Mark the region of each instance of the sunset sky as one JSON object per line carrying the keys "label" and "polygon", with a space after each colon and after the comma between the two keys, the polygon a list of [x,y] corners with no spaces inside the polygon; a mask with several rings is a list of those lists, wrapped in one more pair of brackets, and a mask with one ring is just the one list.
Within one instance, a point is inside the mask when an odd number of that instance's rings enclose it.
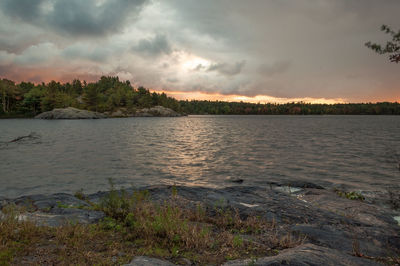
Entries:
{"label": "sunset sky", "polygon": [[78,78],[93,81],[104,75],[117,75],[123,80],[129,80],[136,86],[141,85],[156,91],[163,91],[171,96],[181,99],[240,100],[258,102],[279,102],[296,101],[319,102],[355,102],[400,101],[400,64],[390,63],[386,56],[376,54],[363,45],[368,41],[384,43],[389,37],[380,31],[381,24],[391,25],[396,30],[400,29],[400,0],[394,0],[178,0],[0,0],[0,77],[18,81],[47,82],[51,80],[68,81]]}

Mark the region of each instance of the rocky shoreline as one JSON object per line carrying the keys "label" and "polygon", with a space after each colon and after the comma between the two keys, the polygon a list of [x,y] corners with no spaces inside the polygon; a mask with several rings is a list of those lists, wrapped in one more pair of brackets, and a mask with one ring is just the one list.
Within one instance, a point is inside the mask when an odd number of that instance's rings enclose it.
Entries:
{"label": "rocky shoreline", "polygon": [[[213,206],[217,205],[237,210],[241,217],[255,215],[277,223],[282,230],[289,230],[305,237],[305,242],[299,246],[283,250],[278,255],[254,259],[229,261],[225,265],[305,265],[380,265],[379,258],[391,256],[400,254],[400,226],[394,218],[399,212],[372,204],[366,200],[352,200],[348,198],[339,196],[337,192],[327,189],[315,184],[301,182],[297,182],[288,187],[283,184],[271,184],[268,189],[241,185],[218,189],[198,187],[176,187],[177,193],[188,208],[194,208],[200,203],[207,207],[208,215],[213,215]],[[0,199],[0,207],[12,204],[25,207],[28,211],[20,215],[18,219],[33,221],[38,224],[56,227],[70,221],[86,224],[97,223],[106,216],[103,212],[84,208],[89,206],[88,201],[97,203],[110,192],[99,192],[86,196],[85,200],[69,194],[61,193],[50,195],[39,195],[25,196],[14,199]],[[171,194],[171,186],[150,186],[140,189],[148,191],[153,201],[158,202],[164,202]],[[130,265],[173,265],[169,262],[147,257],[135,257]],[[126,193],[133,193],[133,189],[127,189]]]}
{"label": "rocky shoreline", "polygon": [[156,107],[146,108],[140,109],[136,111],[129,111],[125,108],[122,108],[113,112],[102,113],[79,109],[71,107],[65,108],[58,108],[51,110],[53,111],[44,112],[35,116],[35,119],[95,119],[110,118],[133,117],[178,117],[182,116],[182,115],[169,108],[166,108],[162,106],[154,106]]}

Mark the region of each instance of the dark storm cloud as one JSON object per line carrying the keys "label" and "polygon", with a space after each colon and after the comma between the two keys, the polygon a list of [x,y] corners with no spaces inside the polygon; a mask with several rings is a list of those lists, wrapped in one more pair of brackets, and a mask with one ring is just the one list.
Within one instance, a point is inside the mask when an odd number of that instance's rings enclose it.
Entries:
{"label": "dark storm cloud", "polygon": [[67,34],[73,36],[101,36],[122,31],[128,17],[137,15],[147,0],[108,0],[101,4],[93,0],[30,0],[3,0],[0,6],[4,14],[25,22],[37,25],[38,27],[51,28],[59,34]]}
{"label": "dark storm cloud", "polygon": [[49,17],[49,22],[53,24],[55,28],[66,32],[73,35],[103,35],[121,30],[128,15],[136,14],[142,7],[146,0],[110,0],[97,7],[94,1],[69,0],[65,1],[58,0],[54,5],[54,10]]}
{"label": "dark storm cloud", "polygon": [[18,19],[23,21],[30,22],[38,20],[41,16],[41,7],[42,3],[47,0],[2,0],[0,4],[0,8],[2,9],[4,14]]}
{"label": "dark storm cloud", "polygon": [[146,56],[158,56],[164,54],[171,54],[172,50],[171,46],[166,36],[164,35],[158,34],[152,38],[144,39],[140,40],[137,46],[134,47],[133,50],[138,52]]}
{"label": "dark storm cloud", "polygon": [[[224,75],[228,76],[232,76],[236,75],[240,73],[244,67],[246,63],[246,61],[242,60],[244,61],[237,62],[233,64],[221,63],[212,64],[212,65],[208,67],[207,71],[209,72],[216,71],[221,74]],[[196,70],[200,70],[201,69],[201,65],[196,66]]]}

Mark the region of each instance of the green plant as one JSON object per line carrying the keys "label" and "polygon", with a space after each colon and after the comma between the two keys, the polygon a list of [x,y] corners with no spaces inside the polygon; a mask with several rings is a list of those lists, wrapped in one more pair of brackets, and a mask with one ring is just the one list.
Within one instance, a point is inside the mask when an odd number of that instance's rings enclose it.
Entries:
{"label": "green plant", "polygon": [[172,196],[175,197],[178,195],[178,191],[175,185],[173,187],[172,185],[171,192],[172,192]]}
{"label": "green plant", "polygon": [[87,198],[85,194],[83,193],[83,189],[79,189],[81,190],[75,192],[74,196],[79,199],[84,201],[88,199]]}
{"label": "green plant", "polygon": [[342,191],[338,189],[335,189],[336,194],[342,197],[352,200],[361,200],[361,201],[365,200],[365,198],[361,193],[354,191],[348,192]]}
{"label": "green plant", "polygon": [[69,205],[63,204],[63,203],[59,201],[55,202],[57,203],[57,207],[60,208],[65,208],[63,209],[70,208],[72,207]]}
{"label": "green plant", "polygon": [[243,246],[243,241],[242,237],[241,237],[237,235],[235,235],[233,239],[233,245],[235,248],[239,248]]}
{"label": "green plant", "polygon": [[114,230],[118,231],[122,229],[122,227],[118,222],[118,221],[110,217],[105,217],[100,223],[101,228],[107,230]]}

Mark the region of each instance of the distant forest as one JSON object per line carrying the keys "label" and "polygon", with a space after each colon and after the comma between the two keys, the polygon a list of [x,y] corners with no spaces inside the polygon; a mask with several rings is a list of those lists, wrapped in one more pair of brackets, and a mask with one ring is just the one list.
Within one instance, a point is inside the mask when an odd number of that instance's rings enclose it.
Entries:
{"label": "distant forest", "polygon": [[100,112],[111,112],[123,108],[133,112],[138,109],[160,105],[184,114],[247,115],[311,115],[315,114],[346,115],[400,115],[400,104],[387,102],[378,103],[336,104],[312,104],[301,102],[281,104],[270,103],[266,104],[260,104],[241,102],[203,101],[194,100],[179,101],[162,93],[152,93],[147,89],[143,87],[134,88],[129,81],[120,81],[118,77],[108,77],[102,76],[99,81],[90,83],[77,79],[69,83],[63,83],[52,81],[48,83],[34,84],[30,82],[22,82],[18,84],[8,79],[0,79],[0,117],[32,117],[39,113],[57,108],[73,107]]}

